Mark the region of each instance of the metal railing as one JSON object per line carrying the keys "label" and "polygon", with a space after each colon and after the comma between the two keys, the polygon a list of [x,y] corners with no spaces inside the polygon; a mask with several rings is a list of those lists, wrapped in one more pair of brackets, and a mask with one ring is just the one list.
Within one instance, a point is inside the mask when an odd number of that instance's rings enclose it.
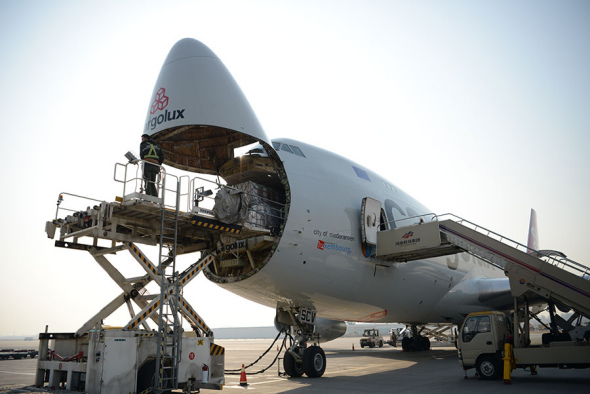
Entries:
{"label": "metal railing", "polygon": [[56,212],[55,219],[59,219],[59,212],[62,211],[73,212],[74,214],[84,212],[83,210],[63,207],[62,204],[65,201],[64,196],[68,196],[73,197],[80,199],[84,201],[92,202],[92,204],[86,206],[89,208],[94,209],[96,203],[100,204],[104,201],[95,199],[66,192],[61,192],[58,196]]}
{"label": "metal railing", "polygon": [[[439,221],[448,219],[452,220],[484,235],[523,252],[534,256],[548,263],[590,281],[590,267],[577,262],[566,257],[565,255],[554,252],[540,251],[532,249],[527,246],[465,219],[451,213],[447,213],[439,215],[432,213],[425,214],[396,220],[391,222],[397,223],[412,219],[416,219],[420,220],[426,217],[431,217],[431,221]],[[409,225],[418,224],[419,223],[413,223]]]}
{"label": "metal railing", "polygon": [[[160,167],[160,171],[156,179],[155,186],[158,193],[157,199],[161,201],[162,206],[167,208],[176,209],[176,201],[180,201],[179,209],[182,211],[190,211],[191,207],[190,198],[190,191],[188,187],[191,178],[187,175],[177,175],[168,173],[165,167],[150,162],[149,164]],[[134,162],[129,162],[124,164],[120,163],[115,164],[113,180],[123,184],[123,197],[124,201],[129,196],[135,196],[146,193],[147,181],[143,176],[143,167],[145,164],[145,160],[138,160]],[[172,182],[173,187],[167,187],[167,179],[171,176],[176,180]],[[167,204],[166,201],[173,201],[173,204]],[[179,198],[175,197],[178,192]]]}
{"label": "metal railing", "polygon": [[[243,224],[247,224],[254,227],[265,228],[273,227],[284,220],[285,204],[238,187],[225,185],[219,178],[214,180],[201,176],[175,175],[167,172],[165,167],[160,166],[159,181],[155,184],[163,207],[175,209],[174,205],[166,204],[166,201],[177,201],[175,193],[180,193],[180,200],[179,211],[192,212],[214,216],[215,196],[223,187],[240,193],[244,196],[244,200],[247,205],[246,211],[240,220]],[[144,198],[148,201],[153,200],[149,197],[142,197],[145,193],[145,181],[142,170],[143,160],[138,160],[124,164],[116,162],[113,177],[115,181],[123,184],[123,200],[136,198]],[[180,180],[179,190],[171,189],[166,184],[177,184]],[[172,182],[167,181],[167,177],[174,177],[176,181]]]}

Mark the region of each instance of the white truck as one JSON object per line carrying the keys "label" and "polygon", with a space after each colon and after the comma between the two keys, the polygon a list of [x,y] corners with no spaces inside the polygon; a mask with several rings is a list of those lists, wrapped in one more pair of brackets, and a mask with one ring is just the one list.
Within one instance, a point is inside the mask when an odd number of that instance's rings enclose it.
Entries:
{"label": "white truck", "polygon": [[541,345],[531,346],[528,334],[528,320],[524,318],[524,331],[516,318],[511,322],[504,313],[493,311],[469,314],[463,322],[457,342],[459,361],[465,371],[475,367],[481,379],[488,380],[499,379],[504,370],[504,381],[510,381],[510,371],[516,368],[531,368],[531,372],[536,373],[536,367],[581,368],[590,367],[590,344],[588,337],[565,341],[554,341]]}
{"label": "white truck", "polygon": [[371,329],[365,329],[362,337],[360,340],[360,344],[361,348],[368,346],[371,348],[378,346],[379,347],[383,347],[384,342],[383,338],[380,334],[378,329],[373,328]]}

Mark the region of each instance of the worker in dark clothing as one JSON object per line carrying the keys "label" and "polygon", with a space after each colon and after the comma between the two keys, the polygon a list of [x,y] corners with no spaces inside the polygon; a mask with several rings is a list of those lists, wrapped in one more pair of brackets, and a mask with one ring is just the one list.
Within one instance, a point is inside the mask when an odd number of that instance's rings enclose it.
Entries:
{"label": "worker in dark clothing", "polygon": [[143,177],[145,181],[145,189],[147,194],[158,198],[158,192],[155,184],[156,182],[156,177],[160,171],[160,167],[156,165],[150,164],[150,162],[155,164],[162,165],[164,158],[164,154],[160,146],[146,134],[142,134],[142,141],[140,145],[140,156],[144,161],[144,170]]}

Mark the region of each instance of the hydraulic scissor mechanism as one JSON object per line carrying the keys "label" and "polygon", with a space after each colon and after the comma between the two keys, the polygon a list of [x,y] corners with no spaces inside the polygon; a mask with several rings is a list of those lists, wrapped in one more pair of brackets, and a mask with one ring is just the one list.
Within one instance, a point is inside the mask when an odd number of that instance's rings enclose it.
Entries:
{"label": "hydraulic scissor mechanism", "polygon": [[[291,342],[285,353],[283,360],[283,366],[286,373],[292,377],[301,377],[304,373],[311,378],[320,377],[324,374],[326,367],[326,357],[324,351],[319,345],[320,336],[316,331],[316,311],[314,310],[302,307],[292,307],[288,308],[278,308],[276,318],[277,326],[288,326],[290,329]],[[314,344],[311,346],[307,346],[309,342]]]}

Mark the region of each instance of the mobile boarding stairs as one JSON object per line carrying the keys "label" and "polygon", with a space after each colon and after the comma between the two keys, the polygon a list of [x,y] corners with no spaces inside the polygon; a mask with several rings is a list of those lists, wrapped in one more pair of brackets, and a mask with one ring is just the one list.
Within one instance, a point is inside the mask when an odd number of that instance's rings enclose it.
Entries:
{"label": "mobile boarding stairs", "polygon": [[[417,224],[375,232],[376,257],[385,261],[402,262],[466,252],[504,270],[509,280],[512,295],[516,298],[531,295],[540,296],[549,302],[568,307],[586,318],[590,318],[590,268],[566,258],[560,254],[532,250],[525,246],[451,214],[437,216],[432,214],[414,218]],[[427,222],[423,219],[430,216],[432,220]]]}

